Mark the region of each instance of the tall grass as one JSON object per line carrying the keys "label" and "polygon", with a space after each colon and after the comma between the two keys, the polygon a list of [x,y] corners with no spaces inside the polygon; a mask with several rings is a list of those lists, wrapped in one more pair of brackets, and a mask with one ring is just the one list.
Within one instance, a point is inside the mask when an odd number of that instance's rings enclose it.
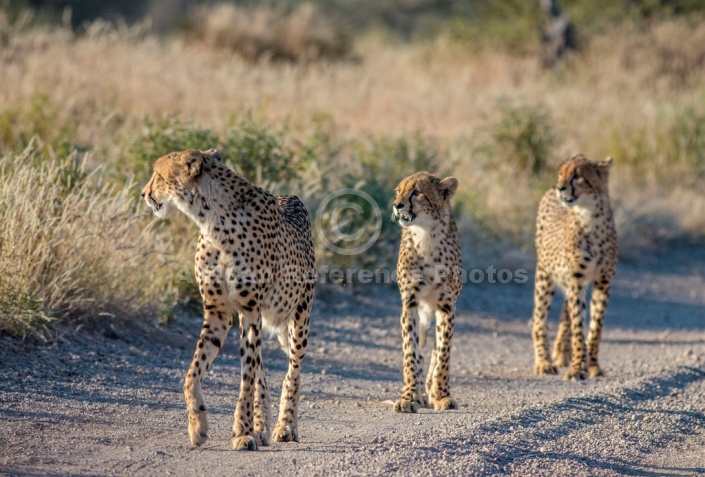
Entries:
{"label": "tall grass", "polygon": [[264,60],[269,60],[307,63],[322,60],[343,60],[352,58],[352,43],[350,35],[342,25],[336,24],[320,13],[312,3],[303,3],[290,10],[283,7],[272,7],[265,5],[255,8],[223,3],[211,8],[202,8],[197,11],[190,28],[191,37],[210,48],[224,49],[238,54],[247,61],[254,62]]}
{"label": "tall grass", "polygon": [[3,225],[0,234],[0,332],[23,334],[39,330],[53,319],[119,314],[125,316],[154,315],[159,308],[163,295],[168,294],[171,285],[164,275],[168,274],[168,235],[156,232],[136,209],[136,189],[130,185],[114,188],[100,179],[100,170],[85,176],[76,156],[45,162],[38,166],[38,153],[31,145],[19,155],[9,154],[0,160],[0,221]]}
{"label": "tall grass", "polygon": [[[0,10],[0,152],[3,157],[0,216],[6,226],[0,234],[2,331],[21,333],[61,317],[156,313],[183,296],[198,298],[192,283],[174,279],[191,273],[195,227],[177,214],[166,223],[152,223],[137,196],[156,158],[175,149],[220,147],[227,163],[247,178],[276,192],[301,195],[312,216],[328,194],[351,186],[369,194],[387,216],[394,183],[419,169],[457,177],[461,184],[455,201],[465,249],[511,247],[531,252],[534,218],[539,197],[553,181],[557,164],[578,151],[597,159],[610,155],[616,159],[610,186],[619,224],[623,256],[682,237],[705,238],[705,65],[701,54],[705,24],[686,18],[669,18],[643,23],[608,23],[582,43],[582,50],[552,72],[541,69],[534,57],[510,48],[468,48],[467,39],[440,37],[409,43],[389,40],[389,35],[371,34],[355,41],[362,62],[252,62],[228,52],[225,46],[180,35],[154,37],[140,27],[116,27],[101,21],[87,26],[80,36],[63,27],[33,26],[27,18],[15,24]],[[379,241],[362,255],[334,254],[316,237],[318,264],[347,267],[393,267],[399,230],[385,218]],[[347,229],[374,227],[368,212],[345,222]],[[328,228],[332,216],[324,214],[316,219]]]}

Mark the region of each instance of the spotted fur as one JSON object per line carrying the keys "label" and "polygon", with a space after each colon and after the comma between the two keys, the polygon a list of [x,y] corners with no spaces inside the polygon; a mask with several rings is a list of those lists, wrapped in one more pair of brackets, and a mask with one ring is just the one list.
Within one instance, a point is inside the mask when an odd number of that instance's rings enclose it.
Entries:
{"label": "spotted fur", "polygon": [[[565,375],[565,379],[582,379],[599,376],[602,372],[598,364],[598,352],[611,281],[616,271],[617,257],[617,237],[608,190],[608,181],[612,158],[597,162],[588,159],[578,154],[559,167],[557,185],[543,196],[538,211],[536,238],[537,262],[532,333],[535,351],[535,374],[557,374],[557,367],[571,366]],[[546,319],[556,286],[563,290],[566,297],[562,310],[553,355],[549,356]],[[593,286],[590,304],[590,327],[586,345],[583,333],[583,323],[585,319],[587,290]]]}
{"label": "spotted fur", "polygon": [[[206,442],[208,429],[207,412],[202,393],[202,381],[224,342],[235,312],[239,315],[240,331],[241,386],[235,414],[232,441],[234,449],[257,450],[258,446],[268,446],[271,437],[273,441],[298,441],[297,413],[299,397],[301,363],[306,351],[313,294],[315,261],[308,214],[300,200],[293,196],[277,197],[241,178],[221,162],[219,152],[188,150],[165,155],[156,161],[152,178],[143,190],[142,196],[158,217],[163,218],[173,205],[196,222],[200,230],[195,258],[195,272],[204,307],[204,321],[194,356],[185,379],[184,391],[189,421],[189,436],[193,445],[200,446]],[[278,422],[272,435],[270,431],[271,404],[261,353],[262,329],[274,331],[289,359],[289,366],[283,385]]]}
{"label": "spotted fur", "polygon": [[[456,303],[462,285],[460,248],[457,228],[451,212],[450,200],[459,185],[455,178],[440,179],[426,172],[418,172],[402,180],[397,187],[393,214],[403,228],[397,267],[397,277],[402,300],[401,325],[404,357],[403,368],[404,383],[401,399],[393,403],[394,412],[410,413],[417,412],[419,406],[433,405],[435,410],[456,409],[457,405],[450,395],[449,382],[450,358]],[[427,330],[435,316],[435,343],[433,347],[428,373],[424,385],[422,368],[423,360],[421,349],[425,344]]]}

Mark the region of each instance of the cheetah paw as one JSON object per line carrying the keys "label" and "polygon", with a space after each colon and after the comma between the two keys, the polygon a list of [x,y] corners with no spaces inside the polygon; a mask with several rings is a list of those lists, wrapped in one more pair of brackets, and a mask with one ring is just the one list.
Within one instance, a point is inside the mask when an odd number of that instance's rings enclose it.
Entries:
{"label": "cheetah paw", "polygon": [[409,400],[401,399],[394,403],[393,408],[393,412],[398,413],[416,413],[418,410],[418,404]]}
{"label": "cheetah paw", "polygon": [[234,437],[232,440],[232,445],[234,450],[258,451],[258,445],[256,440],[253,436],[243,435],[245,436]]}
{"label": "cheetah paw", "polygon": [[554,351],[552,358],[555,364],[559,368],[563,368],[569,366],[571,359],[571,353],[568,349],[567,351]]}
{"label": "cheetah paw", "polygon": [[588,374],[590,378],[594,378],[599,377],[604,375],[603,371],[601,369],[598,365],[593,365],[588,368]]}
{"label": "cheetah paw", "polygon": [[255,431],[253,435],[259,446],[265,446],[265,447],[270,445],[270,441],[269,434],[268,432],[260,431]]}
{"label": "cheetah paw", "polygon": [[208,436],[208,424],[206,414],[205,412],[201,412],[197,413],[189,414],[189,422],[188,431],[190,440],[193,446],[199,447],[206,443]]}
{"label": "cheetah paw", "polygon": [[537,375],[555,375],[558,371],[556,366],[547,361],[537,362],[534,367],[534,373]]}
{"label": "cheetah paw", "polygon": [[587,374],[585,370],[581,368],[571,368],[564,376],[564,380],[572,380],[581,381],[587,379]]}
{"label": "cheetah paw", "polygon": [[437,411],[441,411],[457,409],[458,407],[455,401],[449,396],[441,399],[434,400],[434,409]]}
{"label": "cheetah paw", "polygon": [[273,442],[297,442],[299,441],[297,429],[288,424],[278,424],[275,429],[272,438]]}

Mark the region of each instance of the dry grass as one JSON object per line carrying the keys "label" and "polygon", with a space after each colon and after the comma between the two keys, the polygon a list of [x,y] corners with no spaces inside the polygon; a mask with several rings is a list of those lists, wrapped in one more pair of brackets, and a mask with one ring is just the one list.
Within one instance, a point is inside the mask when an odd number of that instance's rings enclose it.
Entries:
{"label": "dry grass", "polygon": [[[278,188],[303,193],[311,206],[332,186],[350,183],[348,163],[365,158],[385,162],[384,148],[374,149],[380,138],[399,138],[413,142],[419,133],[432,148],[439,168],[451,168],[463,183],[459,195],[467,237],[484,237],[479,228],[508,239],[514,245],[530,252],[535,207],[558,162],[579,150],[593,158],[616,157],[611,191],[619,219],[623,257],[686,235],[705,237],[705,151],[705,24],[685,19],[663,21],[644,28],[624,24],[586,42],[582,51],[556,71],[543,71],[534,57],[517,56],[502,51],[469,53],[467,47],[442,39],[426,43],[399,44],[380,34],[369,34],[355,44],[362,62],[294,64],[285,62],[249,61],[227,49],[208,45],[224,45],[236,40],[211,38],[194,43],[189,36],[152,37],[139,27],[118,29],[97,22],[80,37],[63,28],[31,28],[9,24],[0,11],[0,124],[10,150],[31,135],[90,151],[88,169],[102,164],[105,176],[123,185],[138,168],[129,154],[144,137],[145,117],[156,121],[174,116],[212,132],[213,137],[224,137],[231,126],[248,113],[283,133],[296,161],[304,154],[315,156],[302,172],[302,183]],[[123,188],[103,193],[94,187],[77,194],[85,204],[96,200],[126,223],[108,243],[134,242],[145,232]],[[51,263],[103,263],[101,273],[115,280],[132,269],[116,250],[94,246],[103,240],[92,234],[81,249],[60,249]],[[20,117],[43,94],[51,105],[50,123],[17,130],[8,117]],[[175,263],[191,263],[191,229],[182,225],[178,242],[161,249],[175,252]],[[103,287],[70,296],[84,309],[113,300]],[[30,302],[61,312],[65,298],[58,289],[49,287],[46,296],[29,293]],[[32,242],[31,228],[12,227],[6,236],[20,247]],[[104,222],[106,214],[80,216],[81,227],[118,227]],[[385,183],[399,177],[381,177],[367,176],[383,207]],[[144,284],[146,297],[154,290],[141,273],[131,275],[133,294]],[[26,195],[27,218],[36,227],[39,212]],[[44,290],[26,270],[27,290]],[[261,34],[269,21],[249,21]],[[223,12],[209,12],[206,21],[226,18]],[[6,200],[23,207],[5,185]],[[39,163],[61,148],[45,148]],[[229,30],[212,24],[207,34]],[[116,300],[132,303],[131,295],[118,295]],[[386,175],[406,175],[398,167]],[[83,283],[74,274],[67,283]],[[283,44],[297,46],[296,40],[284,39]],[[76,284],[61,289],[76,290]]]}
{"label": "dry grass", "polygon": [[193,38],[211,48],[222,48],[239,54],[243,59],[253,62],[265,60],[286,61],[297,63],[304,63],[323,60],[343,60],[352,58],[352,46],[351,39],[344,29],[322,16],[311,3],[302,3],[289,13],[284,7],[261,6],[257,8],[238,7],[231,4],[222,4],[208,8],[202,8],[196,12],[191,32]]}
{"label": "dry grass", "polygon": [[148,226],[144,214],[136,213],[135,188],[128,186],[113,188],[99,178],[100,170],[87,177],[82,174],[83,167],[75,156],[36,167],[35,151],[30,147],[21,154],[8,156],[0,161],[0,204],[0,221],[3,225],[0,237],[0,332],[19,334],[41,330],[46,323],[55,318],[109,315],[135,316],[141,313],[154,315],[161,305],[161,297],[169,293],[171,285],[166,276],[174,273],[166,256],[160,251],[170,248],[169,235]]}

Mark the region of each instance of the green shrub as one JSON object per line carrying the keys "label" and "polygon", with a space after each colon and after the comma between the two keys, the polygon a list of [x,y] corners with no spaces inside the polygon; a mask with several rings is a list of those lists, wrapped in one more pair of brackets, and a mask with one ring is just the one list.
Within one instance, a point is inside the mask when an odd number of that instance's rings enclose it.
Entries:
{"label": "green shrub", "polygon": [[549,162],[554,146],[557,142],[557,138],[550,123],[548,115],[541,106],[515,106],[503,100],[498,106],[502,117],[490,128],[491,138],[491,143],[487,146],[495,164],[509,165],[517,172],[526,173],[534,177],[539,177],[550,170]]}
{"label": "green shrub", "polygon": [[154,121],[148,118],[144,118],[144,125],[140,135],[132,143],[127,156],[123,158],[120,167],[128,170],[123,172],[132,173],[140,183],[147,180],[151,176],[153,163],[160,157],[171,152],[189,149],[207,150],[217,146],[219,139],[217,134],[209,129],[185,123],[175,117],[158,121]]}
{"label": "green shrub", "polygon": [[18,154],[23,151],[33,142],[34,148],[39,150],[42,154],[33,156],[33,160],[40,162],[46,157],[56,158],[67,157],[75,149],[74,136],[75,125],[71,124],[60,116],[60,110],[53,105],[46,94],[35,94],[30,100],[27,108],[12,108],[0,111],[0,155],[6,155],[11,153]]}
{"label": "green shrub", "polygon": [[284,130],[276,130],[271,125],[264,122],[257,122],[249,115],[242,120],[234,120],[226,132],[221,142],[220,149],[226,163],[242,176],[257,184],[262,184],[264,180],[270,183],[286,182],[295,178],[300,170],[301,162],[296,159],[293,151],[285,146]]}
{"label": "green shrub", "polygon": [[201,150],[215,148],[219,149],[226,164],[247,179],[259,185],[265,182],[269,184],[288,181],[296,177],[303,165],[303,160],[296,157],[293,151],[285,145],[285,129],[277,129],[265,122],[259,122],[248,115],[242,119],[234,118],[229,127],[221,136],[216,131],[193,124],[186,123],[175,117],[155,122],[145,117],[143,131],[130,147],[127,156],[123,158],[121,168],[133,174],[141,181],[145,181],[151,176],[153,161],[170,152],[185,150],[191,148]]}

